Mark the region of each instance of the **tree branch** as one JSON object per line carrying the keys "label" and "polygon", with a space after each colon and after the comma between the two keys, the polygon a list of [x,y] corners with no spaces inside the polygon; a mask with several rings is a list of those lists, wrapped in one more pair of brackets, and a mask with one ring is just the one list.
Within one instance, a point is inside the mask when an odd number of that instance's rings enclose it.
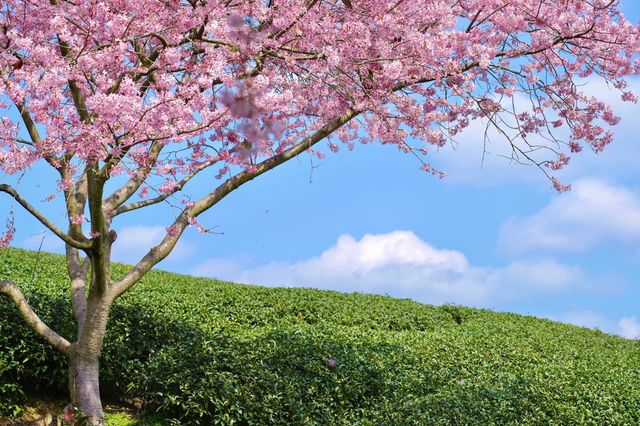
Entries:
{"label": "tree branch", "polygon": [[28,303],[19,287],[13,282],[5,280],[0,280],[0,293],[4,293],[12,299],[25,322],[39,335],[55,348],[65,354],[70,355],[71,343],[59,335],[43,322],[33,310]]}
{"label": "tree branch", "polygon": [[31,116],[29,111],[23,103],[16,103],[16,108],[17,106],[19,112],[28,132],[31,139],[34,144],[39,144],[41,141],[41,137],[37,129],[36,125]]}
{"label": "tree branch", "polygon": [[183,178],[172,190],[153,198],[128,204],[115,209],[114,216],[134,210],[156,204],[160,203],[179,191],[194,177],[199,173],[217,162],[218,158],[216,157],[204,162],[197,167],[190,173]]}
{"label": "tree branch", "polygon": [[[79,180],[74,192],[73,188],[68,188],[64,189],[65,200],[69,217],[81,214],[84,209],[84,200],[87,196],[82,194],[82,179]],[[28,109],[24,103],[15,103],[32,141],[35,145],[39,145],[42,141],[41,137]],[[63,180],[70,180],[70,171],[68,167],[68,162],[74,154],[69,151],[63,160],[59,162],[53,156],[45,155],[44,158],[53,168],[57,170]],[[81,225],[70,223],[70,237],[76,239],[82,236],[82,230]]]}
{"label": "tree branch", "polygon": [[[83,238],[82,227],[82,223],[74,223],[69,219],[74,216],[78,216],[84,214],[87,195],[87,184],[86,179],[87,173],[85,171],[74,187],[70,186],[63,189],[69,222],[69,235],[76,240]],[[71,170],[65,166],[62,170],[61,174],[64,181],[71,181],[72,179]]]}
{"label": "tree branch", "polygon": [[227,180],[213,191],[195,202],[192,206],[185,208],[171,226],[169,231],[162,242],[151,248],[145,256],[119,281],[113,284],[111,288],[111,296],[114,300],[121,295],[132,286],[148,271],[167,256],[175,246],[182,233],[191,219],[196,217],[213,206],[237,188],[266,172],[304,152],[361,113],[362,111],[350,108],[346,112],[329,122],[294,146],[281,153],[267,159],[257,165],[254,169],[241,172]]}
{"label": "tree branch", "polygon": [[125,203],[140,187],[149,175],[153,166],[154,166],[158,157],[165,145],[159,142],[153,142],[149,151],[149,159],[148,163],[139,169],[134,177],[133,177],[125,184],[120,188],[112,193],[109,197],[104,200],[103,207],[105,211],[113,210]]}
{"label": "tree branch", "polygon": [[[84,98],[80,89],[76,81],[74,80],[69,80],[68,82],[76,110],[78,114],[81,119],[85,124],[89,124],[91,120]],[[58,36],[58,42],[61,54],[65,58],[69,58],[71,51],[69,45]]]}
{"label": "tree branch", "polygon": [[[299,143],[280,154],[276,155],[265,160],[251,170],[246,170],[227,180],[213,191],[182,211],[170,227],[167,234],[161,243],[153,247],[149,251],[127,275],[111,287],[111,294],[114,299],[121,295],[132,286],[149,270],[168,255],[175,246],[182,233],[191,220],[214,205],[231,192],[247,182],[298,155],[321,140],[363,111],[350,108],[343,114],[322,127],[312,135],[305,138]],[[438,76],[427,76],[413,80],[399,82],[390,88],[390,92],[396,92],[411,86],[434,81]],[[439,78],[447,77],[470,70],[480,65],[476,60],[461,64],[456,73],[449,73]],[[147,202],[135,203],[125,207],[123,211],[130,209],[143,207],[163,200],[162,196]],[[554,46],[569,39],[579,37],[589,32],[591,28],[572,36],[558,38],[551,44]],[[270,35],[270,39],[277,39],[289,30],[295,24],[295,20],[290,26]],[[300,19],[318,0],[308,0],[305,4],[306,8],[296,20]],[[519,56],[528,56],[537,54],[546,48],[522,52]],[[495,58],[506,56],[506,52],[496,53]]]}
{"label": "tree branch", "polygon": [[107,233],[109,225],[109,221],[105,216],[102,205],[104,187],[107,177],[100,173],[97,163],[94,163],[88,166],[87,180],[88,190],[88,204],[91,220],[91,230],[93,235],[98,235],[91,240],[92,246],[92,250],[87,254],[90,258],[92,266],[93,281],[90,289],[90,294],[95,291],[99,294],[103,294],[106,290],[109,278],[110,258],[108,254],[110,251],[110,244]]}
{"label": "tree branch", "polygon": [[[27,107],[24,103],[14,102],[18,110],[32,142],[34,146],[40,145],[42,141],[40,134],[34,121]],[[61,176],[64,174],[66,166],[58,163],[54,155],[44,154],[43,157],[51,167],[58,171]]]}
{"label": "tree branch", "polygon": [[66,244],[66,252],[67,268],[68,274],[71,280],[71,294],[72,306],[75,318],[78,325],[78,330],[82,329],[86,313],[87,306],[86,295],[86,276],[90,264],[87,257],[81,263],[78,250]]}
{"label": "tree branch", "polygon": [[91,248],[91,243],[87,240],[79,241],[74,239],[62,231],[54,224],[50,221],[35,208],[32,206],[17,193],[11,186],[4,184],[0,184],[0,192],[5,192],[11,196],[30,213],[57,236],[66,243],[78,249],[86,250]]}

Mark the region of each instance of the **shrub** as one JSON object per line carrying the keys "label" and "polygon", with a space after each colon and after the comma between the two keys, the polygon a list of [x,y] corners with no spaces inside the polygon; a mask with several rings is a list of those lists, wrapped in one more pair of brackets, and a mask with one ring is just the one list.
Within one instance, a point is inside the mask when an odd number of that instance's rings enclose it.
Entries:
{"label": "shrub", "polygon": [[[274,289],[233,284],[155,271],[115,305],[102,357],[102,391],[105,397],[142,401],[147,413],[156,412],[185,424],[359,424],[364,425],[457,424],[640,424],[640,344],[598,332],[534,318],[455,306],[435,307],[384,297],[300,289]],[[24,390],[34,387],[65,396],[66,363],[23,325],[8,300],[0,299],[0,409],[4,415],[16,414],[24,399]],[[0,273],[24,284],[33,307],[68,338],[72,319],[64,276],[64,260],[59,256],[33,253],[9,249],[0,250]],[[126,266],[116,265],[114,274],[124,274]],[[329,369],[327,361],[334,357],[338,366]]]}

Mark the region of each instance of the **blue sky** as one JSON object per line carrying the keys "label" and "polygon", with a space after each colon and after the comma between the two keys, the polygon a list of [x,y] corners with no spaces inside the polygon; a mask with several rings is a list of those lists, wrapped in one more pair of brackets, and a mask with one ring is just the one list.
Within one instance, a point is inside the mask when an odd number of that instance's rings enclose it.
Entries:
{"label": "blue sky", "polygon": [[[586,90],[610,100],[623,120],[615,129],[615,142],[600,156],[587,151],[573,158],[560,180],[574,184],[574,190],[558,195],[538,169],[510,164],[497,156],[504,147],[497,141],[489,147],[490,154],[482,164],[482,141],[479,122],[458,138],[457,148],[447,147],[430,157],[433,165],[449,174],[441,181],[420,171],[417,161],[389,146],[359,145],[351,152],[344,150],[321,161],[304,155],[242,187],[202,216],[201,223],[220,232],[204,236],[190,229],[172,255],[160,264],[161,269],[263,285],[290,285],[383,294],[437,304],[449,302],[556,319],[630,337],[640,337],[640,145],[636,137],[640,132],[640,105],[624,104],[600,82],[588,81]],[[137,260],[152,243],[159,240],[170,219],[170,208],[133,214],[113,223],[120,236],[114,247],[114,260],[130,262]],[[17,232],[14,246],[61,252],[61,245],[36,222],[15,207]],[[52,192],[50,176],[38,167],[19,181],[21,192],[35,202]],[[63,209],[60,200],[42,206],[57,223],[63,223]],[[621,1],[628,19],[640,21],[640,5],[631,0]],[[6,199],[0,202],[0,214],[5,214],[11,207]],[[210,178],[197,182],[201,190],[212,183]],[[640,80],[631,83],[640,94]]]}

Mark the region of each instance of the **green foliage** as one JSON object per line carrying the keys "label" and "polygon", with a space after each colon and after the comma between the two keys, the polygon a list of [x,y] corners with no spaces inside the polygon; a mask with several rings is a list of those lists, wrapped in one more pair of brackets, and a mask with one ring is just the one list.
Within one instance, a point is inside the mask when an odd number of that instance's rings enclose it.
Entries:
{"label": "green foliage", "polygon": [[[102,357],[101,375],[103,396],[142,400],[146,414],[156,412],[181,424],[438,425],[556,424],[613,425],[640,424],[640,344],[590,330],[524,316],[451,306],[435,307],[384,297],[300,289],[279,289],[245,286],[154,271],[115,305]],[[66,363],[23,325],[8,300],[0,297],[0,410],[6,414],[21,404],[22,391],[32,385],[65,395]],[[72,321],[63,258],[43,253],[36,267],[36,255],[27,251],[0,249],[0,275],[21,282],[38,314],[66,337],[72,338]],[[126,266],[115,265],[114,274],[125,274]],[[329,369],[327,362],[334,356],[338,367]]]}
{"label": "green foliage", "polygon": [[137,419],[130,415],[121,412],[111,413],[107,412],[105,415],[105,419],[107,426],[166,426],[168,423],[157,419],[153,417],[146,417],[142,419]]}
{"label": "green foliage", "polygon": [[120,413],[107,413],[105,416],[105,420],[109,426],[132,426],[136,425],[135,421],[134,421],[128,416],[124,414]]}

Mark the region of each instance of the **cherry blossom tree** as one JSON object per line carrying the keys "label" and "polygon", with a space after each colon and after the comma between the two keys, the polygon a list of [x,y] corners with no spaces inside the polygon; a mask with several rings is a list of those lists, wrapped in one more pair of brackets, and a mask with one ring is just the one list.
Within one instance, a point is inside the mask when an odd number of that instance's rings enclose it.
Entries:
{"label": "cherry blossom tree", "polygon": [[[104,422],[99,390],[99,361],[110,310],[114,302],[171,252],[188,226],[206,231],[197,218],[240,186],[304,152],[322,157],[325,152],[352,148],[355,142],[390,144],[411,155],[427,173],[443,174],[429,165],[429,148],[447,145],[476,118],[502,136],[514,160],[538,166],[560,192],[569,188],[551,175],[585,147],[598,152],[613,140],[609,127],[620,121],[606,104],[580,90],[586,79],[603,78],[627,101],[636,101],[624,78],[638,74],[639,30],[621,15],[617,0],[175,0],[3,0],[0,18],[0,99],[5,113],[0,125],[0,189],[65,243],[71,301],[77,326],[77,339],[71,342],[46,325],[31,308],[17,283],[0,279],[0,291],[12,299],[26,322],[49,344],[68,357],[70,400],[97,424]],[[121,278],[111,279],[110,254],[118,219],[127,213],[167,202],[181,209],[167,218],[166,235]],[[49,218],[8,183],[12,174],[29,173],[36,164],[49,166],[58,177],[47,197],[63,196],[67,214],[63,224]],[[188,191],[195,176],[210,183],[210,192],[196,196]],[[15,231],[10,217],[0,243],[9,244]]]}

